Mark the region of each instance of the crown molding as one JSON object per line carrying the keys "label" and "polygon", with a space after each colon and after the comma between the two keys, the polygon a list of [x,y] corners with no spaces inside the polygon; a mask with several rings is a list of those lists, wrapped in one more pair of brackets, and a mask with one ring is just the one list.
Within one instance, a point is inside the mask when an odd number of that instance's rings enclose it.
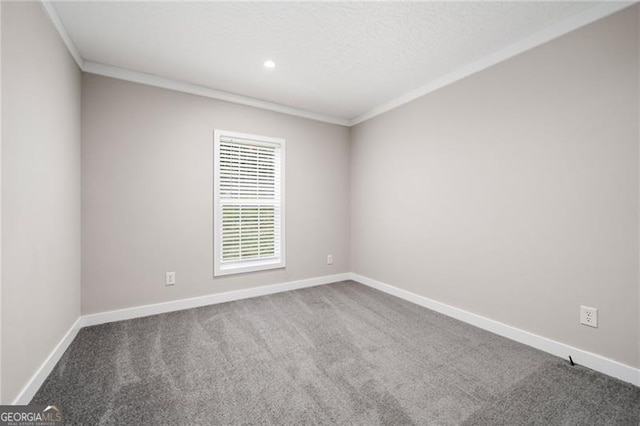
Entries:
{"label": "crown molding", "polygon": [[49,0],[41,0],[40,3],[45,12],[45,13],[57,31],[79,68],[83,70],[84,60],[73,43],[53,6]]}
{"label": "crown molding", "polygon": [[624,9],[637,2],[622,2],[614,1],[601,4],[544,29],[505,47],[474,62],[468,64],[392,100],[377,107],[364,114],[350,120],[349,125],[353,126],[401,106],[425,95],[483,70],[526,51],[534,48],[577,29]]}
{"label": "crown molding", "polygon": [[192,94],[228,102],[296,116],[317,121],[345,126],[349,126],[349,120],[316,113],[258,99],[193,84],[178,80],[107,65],[89,61],[84,61],[83,71],[89,73],[118,79],[181,92]]}
{"label": "crown molding", "polygon": [[71,40],[54,8],[49,0],[41,0],[40,3],[79,67],[84,72],[196,95],[233,103],[300,117],[312,120],[350,127],[392,110],[434,91],[451,84],[538,46],[635,4],[637,2],[623,1],[614,1],[606,2],[564,20],[451,72],[352,119],[346,119],[322,114],[219,90],[178,80],[99,63],[84,60]]}
{"label": "crown molding", "polygon": [[174,79],[84,60],[73,43],[52,4],[47,0],[42,0],[39,2],[80,69],[84,72],[157,87],[196,95],[233,103],[286,114],[317,121],[345,126],[349,126],[350,120],[312,112],[267,101],[223,91]]}

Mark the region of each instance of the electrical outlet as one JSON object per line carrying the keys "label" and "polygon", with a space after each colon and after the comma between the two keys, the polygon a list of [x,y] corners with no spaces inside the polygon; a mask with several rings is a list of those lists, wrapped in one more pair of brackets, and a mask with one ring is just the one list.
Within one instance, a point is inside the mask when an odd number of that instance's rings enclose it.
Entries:
{"label": "electrical outlet", "polygon": [[596,328],[598,327],[598,310],[599,309],[585,306],[580,306],[580,324]]}
{"label": "electrical outlet", "polygon": [[327,265],[332,265],[333,263],[333,257],[330,253],[327,257]]}
{"label": "electrical outlet", "polygon": [[167,286],[174,285],[175,285],[176,281],[176,273],[174,272],[166,272],[165,277],[165,283]]}

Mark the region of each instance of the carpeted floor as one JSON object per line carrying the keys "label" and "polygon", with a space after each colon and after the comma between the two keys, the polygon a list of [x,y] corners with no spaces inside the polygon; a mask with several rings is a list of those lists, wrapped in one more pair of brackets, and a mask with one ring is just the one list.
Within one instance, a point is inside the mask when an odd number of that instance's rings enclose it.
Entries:
{"label": "carpeted floor", "polygon": [[56,404],[62,410],[66,424],[202,425],[207,424],[375,424],[564,425],[638,425],[640,421],[640,389],[552,356],[350,281],[245,300],[96,326],[82,329],[31,403]]}

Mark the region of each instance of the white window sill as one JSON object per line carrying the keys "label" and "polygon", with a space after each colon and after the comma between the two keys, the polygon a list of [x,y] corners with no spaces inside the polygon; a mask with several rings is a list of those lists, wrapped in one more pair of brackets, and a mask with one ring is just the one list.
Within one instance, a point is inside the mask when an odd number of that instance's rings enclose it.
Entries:
{"label": "white window sill", "polygon": [[280,259],[272,259],[268,260],[265,260],[249,262],[242,262],[223,264],[213,272],[215,277],[222,276],[245,273],[262,271],[274,269],[285,268],[285,263]]}

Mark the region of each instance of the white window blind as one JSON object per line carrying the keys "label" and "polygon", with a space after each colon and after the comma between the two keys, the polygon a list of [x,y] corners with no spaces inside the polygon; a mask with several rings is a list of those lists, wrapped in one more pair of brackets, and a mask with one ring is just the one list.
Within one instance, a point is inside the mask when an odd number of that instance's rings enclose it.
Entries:
{"label": "white window blind", "polygon": [[214,187],[215,195],[215,221],[216,226],[214,272],[215,276],[284,267],[283,227],[284,203],[283,179],[284,161],[284,140],[252,135],[245,135],[231,132],[215,131]]}

